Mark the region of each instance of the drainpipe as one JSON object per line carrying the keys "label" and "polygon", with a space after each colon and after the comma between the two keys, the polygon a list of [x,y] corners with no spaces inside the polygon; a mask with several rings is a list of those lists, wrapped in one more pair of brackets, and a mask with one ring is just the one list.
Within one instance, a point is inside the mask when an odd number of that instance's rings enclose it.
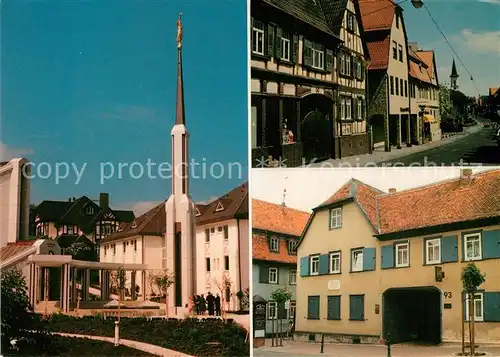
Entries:
{"label": "drainpipe", "polygon": [[386,144],[385,151],[389,152],[391,151],[390,132],[390,94],[391,96],[390,89],[390,82],[389,84],[390,79],[389,75],[386,71],[385,75],[386,85],[387,100],[388,99],[386,102],[387,120],[387,130],[385,130],[385,125],[384,123],[384,128],[386,139]]}
{"label": "drainpipe", "polygon": [[366,67],[364,68],[365,76],[365,83],[366,105],[365,112],[367,128],[369,131],[368,135],[369,145],[369,154],[373,153],[374,146],[373,139],[373,129],[371,124],[371,120],[369,120],[369,109],[371,109],[371,101],[369,95],[370,91],[369,90],[369,70],[368,70],[370,63],[371,65],[371,60],[367,60],[369,61],[366,61]]}

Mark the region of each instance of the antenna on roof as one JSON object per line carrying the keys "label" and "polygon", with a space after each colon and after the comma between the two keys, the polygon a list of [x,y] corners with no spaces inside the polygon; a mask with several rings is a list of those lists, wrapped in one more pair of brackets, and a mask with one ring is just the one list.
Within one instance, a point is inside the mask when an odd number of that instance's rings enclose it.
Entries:
{"label": "antenna on roof", "polygon": [[[286,207],[286,186],[283,191],[283,197],[281,206],[284,207]],[[289,177],[285,177],[285,182],[288,178]]]}

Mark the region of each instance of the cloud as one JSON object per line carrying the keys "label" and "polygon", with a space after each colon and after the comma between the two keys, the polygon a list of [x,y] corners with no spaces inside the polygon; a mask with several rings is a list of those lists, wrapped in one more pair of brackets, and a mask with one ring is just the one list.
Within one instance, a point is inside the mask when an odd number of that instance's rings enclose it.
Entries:
{"label": "cloud", "polygon": [[482,32],[474,32],[474,30],[468,29],[463,29],[460,34],[460,38],[470,50],[486,53],[491,53],[496,54],[500,57],[500,31]]}
{"label": "cloud", "polygon": [[205,205],[206,205],[219,198],[219,196],[211,196],[209,199],[201,201],[197,201],[196,204]]}
{"label": "cloud", "polygon": [[478,0],[479,2],[483,2],[497,5],[500,5],[500,0]]}
{"label": "cloud", "polygon": [[100,119],[113,120],[121,120],[137,122],[153,122],[157,121],[157,114],[155,110],[151,108],[143,106],[133,105],[116,105],[110,110],[99,114]]}
{"label": "cloud", "polygon": [[2,142],[0,142],[0,161],[6,161],[10,160],[14,158],[25,157],[26,155],[33,154],[34,150],[30,148],[17,148],[11,147],[6,144]]}

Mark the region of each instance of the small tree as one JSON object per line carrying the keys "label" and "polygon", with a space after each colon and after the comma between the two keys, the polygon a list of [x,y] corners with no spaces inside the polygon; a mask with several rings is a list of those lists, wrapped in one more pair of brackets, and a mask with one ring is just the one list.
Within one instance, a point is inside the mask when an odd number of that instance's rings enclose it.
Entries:
{"label": "small tree", "polygon": [[24,277],[19,269],[14,268],[8,270],[2,271],[1,276],[1,349],[5,354],[11,347],[10,341],[13,339],[18,339],[26,334],[25,330],[30,330],[32,327],[33,317],[32,313],[33,309],[29,302],[28,295],[28,289]]}
{"label": "small tree", "polygon": [[165,296],[166,299],[168,289],[173,285],[175,281],[174,278],[174,274],[167,270],[164,270],[154,275],[154,284],[158,287],[159,293]]}
{"label": "small tree", "polygon": [[[280,312],[285,310],[285,306],[284,305],[286,302],[291,300],[292,294],[289,288],[287,287],[283,287],[285,288],[279,288],[275,290],[271,293],[271,299],[275,301],[277,305],[277,313],[279,321],[279,330],[280,342],[280,346],[282,346],[282,333],[281,335],[282,316]],[[274,319],[273,321],[273,327],[274,325]]]}
{"label": "small tree", "polygon": [[243,291],[241,290],[237,292],[236,296],[238,297],[239,303],[239,310],[241,311],[245,310],[249,308],[249,290],[248,288]]}
{"label": "small tree", "polygon": [[121,294],[125,286],[127,279],[126,273],[124,270],[120,269],[119,270],[115,272],[115,271],[111,272],[109,282],[110,280],[110,286],[112,293],[119,294]]}
{"label": "small tree", "polygon": [[464,292],[466,293],[465,298],[466,302],[468,298],[469,326],[469,338],[471,355],[474,356],[475,354],[475,338],[474,323],[475,317],[474,300],[475,294],[479,286],[485,282],[486,275],[482,273],[475,265],[474,263],[470,263],[463,269],[461,278]]}
{"label": "small tree", "polygon": [[[225,297],[225,293],[227,289],[230,289],[231,285],[231,280],[229,276],[228,275],[224,275],[223,274],[222,279],[218,279],[214,278],[213,280],[217,288],[221,295],[221,300],[222,310],[221,312],[223,316],[225,311],[224,308],[224,302],[229,302],[229,297],[227,300]],[[229,310],[229,305],[228,308]]]}

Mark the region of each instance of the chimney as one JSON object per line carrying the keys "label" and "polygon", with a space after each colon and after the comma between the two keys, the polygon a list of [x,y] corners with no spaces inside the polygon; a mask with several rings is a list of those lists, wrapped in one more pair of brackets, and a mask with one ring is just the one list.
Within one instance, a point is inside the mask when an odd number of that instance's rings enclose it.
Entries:
{"label": "chimney", "polygon": [[408,47],[415,52],[419,51],[418,50],[418,43],[416,42],[408,42]]}
{"label": "chimney", "polygon": [[389,191],[389,193],[395,193],[397,190],[394,188],[390,188]]}
{"label": "chimney", "polygon": [[109,194],[107,193],[100,193],[100,200],[99,198],[100,208],[104,211],[106,211],[109,207]]}
{"label": "chimney", "polygon": [[467,185],[471,183],[472,179],[472,169],[461,169],[460,172],[460,183],[463,185]]}

